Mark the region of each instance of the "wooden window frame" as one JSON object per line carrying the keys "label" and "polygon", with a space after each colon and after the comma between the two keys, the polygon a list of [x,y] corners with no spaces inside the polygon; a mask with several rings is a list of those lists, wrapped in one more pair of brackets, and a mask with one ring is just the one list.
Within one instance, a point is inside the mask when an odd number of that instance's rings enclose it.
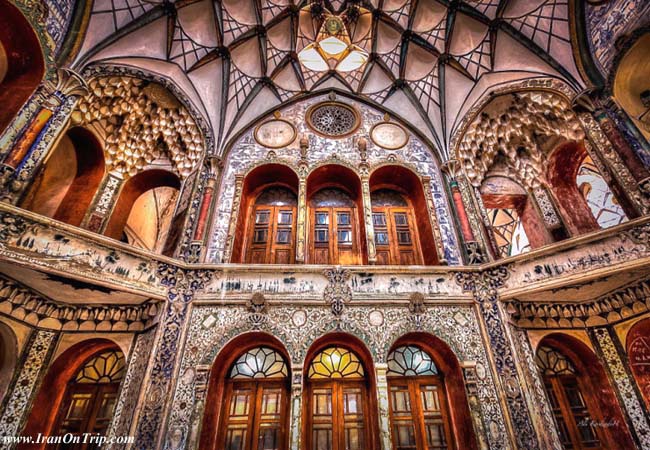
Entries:
{"label": "wooden window frame", "polygon": [[314,389],[325,388],[331,388],[332,392],[332,450],[345,450],[345,428],[344,411],[342,403],[344,387],[359,387],[362,391],[362,403],[363,429],[364,449],[371,445],[370,412],[369,389],[365,378],[354,377],[335,379],[331,378],[315,379],[308,379],[306,401],[304,407],[306,410],[306,426],[307,434],[305,437],[306,449],[314,449],[313,434],[313,393]]}
{"label": "wooden window frame", "polygon": [[[309,261],[316,264],[316,257],[315,252],[317,248],[328,248],[328,262],[318,262],[324,264],[340,264],[341,260],[340,255],[342,251],[350,251],[352,261],[344,263],[347,264],[358,264],[362,261],[360,237],[361,231],[358,210],[357,206],[343,207],[327,207],[311,206],[309,217]],[[351,231],[351,241],[343,243],[338,241],[338,231]],[[316,215],[320,213],[327,213],[329,218],[327,227],[317,224]],[[316,242],[316,231],[327,229],[328,241]],[[339,214],[349,214],[350,220],[350,224],[340,225],[338,221]]]}
{"label": "wooden window frame", "polygon": [[428,445],[426,441],[425,418],[421,403],[421,386],[426,385],[433,385],[437,386],[439,394],[440,409],[447,446],[447,449],[455,449],[456,445],[451,430],[450,415],[445,386],[443,378],[439,376],[387,376],[388,384],[388,395],[390,424],[393,449],[397,448],[397,436],[392,431],[395,423],[399,421],[395,418],[393,402],[391,392],[391,387],[396,386],[403,386],[407,387],[409,394],[409,400],[411,404],[411,418],[415,429],[416,449],[429,449]]}
{"label": "wooden window frame", "polygon": [[[388,237],[388,244],[380,244],[375,238],[375,245],[378,252],[388,252],[388,265],[403,265],[401,259],[400,254],[402,250],[407,248],[412,249],[414,257],[414,265],[423,265],[423,258],[418,229],[414,210],[409,201],[409,206],[372,206],[372,214],[383,214],[385,219],[385,226],[375,226],[373,218],[373,225],[377,234],[377,231],[387,233]],[[399,242],[398,235],[399,231],[409,231],[411,239],[411,244],[403,244]],[[396,214],[406,214],[408,225],[397,225],[394,216]]]}
{"label": "wooden window frame", "polygon": [[239,378],[227,379],[224,383],[223,400],[221,403],[221,410],[217,436],[218,448],[225,449],[229,418],[230,417],[229,410],[233,393],[235,389],[249,387],[253,393],[253,410],[249,415],[247,426],[248,438],[243,448],[245,450],[254,450],[257,448],[256,444],[259,437],[260,426],[262,422],[260,418],[262,395],[265,389],[281,388],[283,396],[280,407],[279,430],[279,437],[278,448],[282,450],[288,450],[288,430],[289,426],[288,421],[289,399],[289,382],[288,378],[261,378],[253,379]]}
{"label": "wooden window frame", "polygon": [[[277,252],[280,250],[289,252],[289,264],[295,263],[296,237],[297,207],[292,205],[281,206],[269,205],[261,205],[253,204],[249,215],[248,228],[244,245],[245,251],[244,259],[246,263],[252,263],[253,252],[264,250],[264,262],[261,264],[276,264],[276,260]],[[262,224],[256,224],[257,212],[269,210],[269,219],[268,223]],[[277,242],[277,235],[279,231],[290,231],[290,238],[288,243],[281,243]],[[279,224],[280,214],[284,212],[290,212],[292,216],[292,220],[290,224]],[[267,235],[265,242],[255,242],[255,235],[258,230],[266,230]]]}

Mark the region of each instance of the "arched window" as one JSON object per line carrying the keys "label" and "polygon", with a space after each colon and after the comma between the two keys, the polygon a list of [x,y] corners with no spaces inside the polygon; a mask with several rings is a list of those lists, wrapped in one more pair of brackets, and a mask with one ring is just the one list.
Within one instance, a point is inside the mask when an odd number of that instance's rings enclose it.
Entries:
{"label": "arched window", "polygon": [[445,390],[442,378],[430,355],[414,345],[399,346],[388,355],[388,371],[389,403],[393,446],[394,450],[426,450],[454,448],[449,425],[450,420],[446,401]]}
{"label": "arched window", "polygon": [[369,185],[371,192],[371,202],[373,214],[373,226],[375,233],[376,259],[377,264],[389,264],[404,265],[421,264],[434,265],[440,263],[434,237],[422,180],[416,173],[404,167],[395,165],[385,165],[373,171],[369,180]]}
{"label": "arched window", "polygon": [[378,264],[413,265],[422,263],[422,259],[415,219],[415,215],[413,209],[406,199],[397,191],[389,189],[379,189],[371,192],[372,215]]}
{"label": "arched window", "polygon": [[579,190],[585,200],[598,224],[602,228],[608,228],[627,221],[628,219],[624,211],[600,173],[590,156],[587,155],[579,166],[576,181]]}
{"label": "arched window", "polygon": [[487,208],[488,215],[488,219],[493,231],[497,247],[499,251],[499,256],[503,258],[520,254],[525,253],[531,250],[530,244],[521,220],[517,206],[510,208]]}
{"label": "arched window", "polygon": [[295,245],[297,196],[294,192],[284,186],[274,186],[265,189],[257,197],[251,211],[251,216],[248,223],[253,225],[248,229],[246,256],[246,263],[289,264],[295,261]]}
{"label": "arched window", "polygon": [[310,199],[312,232],[311,247],[312,263],[319,264],[353,264],[358,263],[359,247],[359,232],[357,212],[355,203],[348,193],[339,188],[327,188],[319,191]]}
{"label": "arched window", "polygon": [[178,220],[174,215],[181,183],[177,175],[165,170],[151,169],[139,173],[127,180],[122,188],[105,230],[104,234],[114,239],[122,240],[126,237],[126,242],[168,255],[172,254],[175,246],[175,242],[170,242],[172,224]]}
{"label": "arched window", "polygon": [[561,353],[549,347],[540,346],[536,355],[536,363],[542,375],[544,386],[556,423],[562,445],[568,449],[603,448],[603,437],[599,436],[600,428],[594,426],[595,420],[584,394],[584,388],[581,384],[573,364]]}
{"label": "arched window", "polygon": [[255,347],[242,354],[234,363],[228,373],[224,389],[224,399],[222,403],[221,422],[217,439],[219,449],[230,450],[282,450],[288,447],[287,435],[288,423],[288,367],[283,357],[274,349],[267,347]]}
{"label": "arched window", "polygon": [[[86,433],[105,435],[111,420],[117,399],[119,386],[125,373],[125,361],[123,353],[117,350],[111,350],[94,356],[83,365],[72,381],[68,384],[54,430],[56,435],[62,436],[69,433],[75,435],[82,435]],[[56,448],[75,449],[87,449],[86,444],[62,444]]]}
{"label": "arched window", "polygon": [[307,375],[307,399],[305,407],[307,412],[307,448],[321,450],[364,450],[370,448],[369,405],[365,370],[359,358],[354,352],[342,347],[328,347],[317,353],[311,361]]}

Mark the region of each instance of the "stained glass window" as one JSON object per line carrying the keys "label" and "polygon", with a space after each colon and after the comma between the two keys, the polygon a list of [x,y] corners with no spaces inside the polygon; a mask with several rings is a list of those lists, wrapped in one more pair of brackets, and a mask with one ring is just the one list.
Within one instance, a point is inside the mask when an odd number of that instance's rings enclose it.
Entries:
{"label": "stained glass window", "polygon": [[408,346],[402,346],[397,348],[390,353],[388,357],[388,370],[387,375],[392,376],[434,376],[438,374],[437,369],[429,354],[415,346],[410,345]]}
{"label": "stained glass window", "polygon": [[575,369],[569,360],[563,355],[550,347],[540,346],[537,352],[535,361],[543,375],[575,375]]}
{"label": "stained glass window", "polygon": [[352,352],[346,349],[338,347],[331,347],[322,351],[315,356],[310,365],[308,375],[309,379],[340,378],[356,378],[363,377],[365,373],[362,364],[356,355]]}
{"label": "stained glass window", "polygon": [[280,378],[288,376],[288,369],[284,358],[276,351],[267,347],[256,347],[242,354],[234,364],[230,372],[230,378]]}
{"label": "stained glass window", "polygon": [[587,156],[579,167],[576,182],[592,213],[598,223],[602,228],[606,228],[620,224],[628,220],[622,208],[598,170],[590,156]]}
{"label": "stained glass window", "polygon": [[515,209],[497,208],[493,209],[489,208],[487,210],[489,218],[499,251],[501,257],[513,256],[530,251],[531,248],[520,217]]}
{"label": "stained glass window", "polygon": [[123,353],[119,351],[114,350],[99,354],[87,362],[84,366],[77,374],[75,381],[79,383],[113,383],[120,382],[125,373],[125,361]]}

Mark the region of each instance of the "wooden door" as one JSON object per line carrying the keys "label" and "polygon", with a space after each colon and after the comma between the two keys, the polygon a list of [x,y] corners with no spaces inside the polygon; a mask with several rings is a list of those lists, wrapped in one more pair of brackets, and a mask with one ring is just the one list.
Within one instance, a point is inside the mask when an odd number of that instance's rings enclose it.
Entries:
{"label": "wooden door", "polygon": [[296,210],[295,206],[254,205],[249,223],[251,224],[247,240],[246,262],[257,264],[292,264],[295,260],[295,226]]}
{"label": "wooden door", "polygon": [[[73,383],[68,386],[66,396],[60,414],[56,435],[62,436],[68,433],[79,436],[88,433],[106,435],[113,413],[117,398],[119,383],[92,384],[88,383]],[[88,450],[97,448],[96,444],[84,443],[83,438],[81,443],[60,444],[54,448],[70,450]]]}
{"label": "wooden door", "polygon": [[565,449],[601,449],[603,440],[599,433],[599,428],[593,426],[593,420],[588,408],[577,377],[573,375],[544,375],[543,379],[545,388],[556,423],[561,443]]}
{"label": "wooden door", "polygon": [[411,265],[422,264],[422,258],[414,215],[411,207],[401,207],[373,206],[373,225],[374,229],[377,259],[377,264],[384,265]]}
{"label": "wooden door", "polygon": [[312,207],[311,222],[313,231],[310,243],[311,262],[317,264],[334,264],[351,265],[360,263],[357,211],[355,207]]}
{"label": "wooden door", "polygon": [[308,443],[307,447],[312,450],[366,450],[369,442],[368,429],[368,412],[366,387],[364,380],[350,381],[314,381],[310,382],[310,393],[307,408],[309,412],[307,429],[309,434],[306,438]]}
{"label": "wooden door", "polygon": [[393,445],[393,450],[440,450],[454,448],[450,431],[448,410],[445,399],[445,394],[441,380],[437,377],[401,377],[389,379],[389,403]]}
{"label": "wooden door", "polygon": [[288,406],[288,392],[285,382],[259,380],[261,381],[230,381],[226,382],[222,416],[218,440],[220,450],[283,450],[287,448],[287,440],[286,417]]}

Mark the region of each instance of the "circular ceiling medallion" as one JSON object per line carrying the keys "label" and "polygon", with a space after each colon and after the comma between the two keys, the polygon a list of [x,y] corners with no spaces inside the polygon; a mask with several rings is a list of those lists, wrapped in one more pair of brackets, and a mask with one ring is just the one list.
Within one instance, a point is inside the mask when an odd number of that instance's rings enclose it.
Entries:
{"label": "circular ceiling medallion", "polygon": [[269,148],[273,148],[275,149],[285,147],[291,144],[297,138],[297,131],[294,125],[288,121],[283,119],[276,118],[267,121],[257,126],[254,132],[254,138],[259,144]]}
{"label": "circular ceiling medallion", "polygon": [[405,129],[396,123],[390,122],[380,122],[372,127],[370,131],[370,137],[374,144],[385,149],[394,150],[404,147],[408,142],[409,136]]}
{"label": "circular ceiling medallion", "polygon": [[308,125],[317,133],[325,137],[338,138],[346,137],[356,131],[360,124],[360,117],[356,110],[350,106],[337,102],[326,102],[315,105],[309,109],[306,116]]}

